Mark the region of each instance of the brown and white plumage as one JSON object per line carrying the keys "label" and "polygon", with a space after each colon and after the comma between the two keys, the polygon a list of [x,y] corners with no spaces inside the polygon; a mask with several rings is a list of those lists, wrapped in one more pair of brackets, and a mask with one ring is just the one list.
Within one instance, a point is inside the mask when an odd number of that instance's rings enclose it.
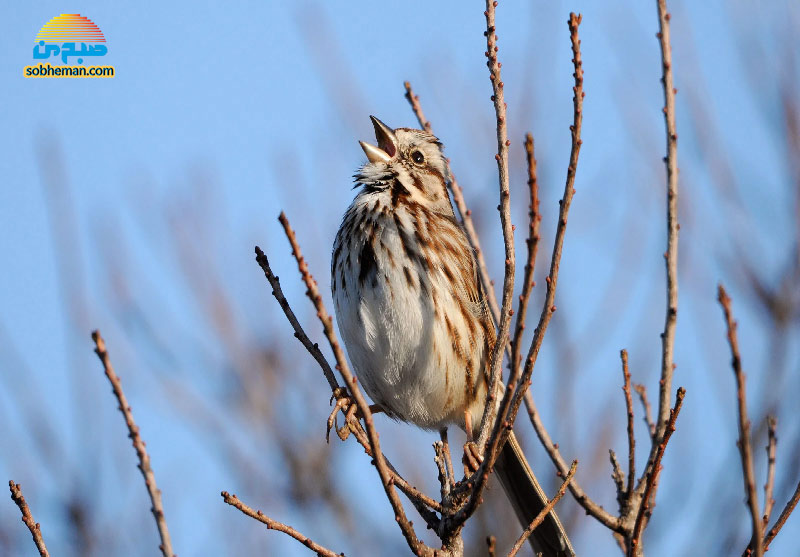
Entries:
{"label": "brown and white plumage", "polygon": [[[332,292],[340,331],[355,370],[368,395],[390,416],[435,431],[456,423],[463,428],[467,412],[475,425],[480,423],[485,406],[487,361],[495,338],[495,330],[480,287],[474,254],[465,234],[454,215],[446,187],[447,168],[439,140],[425,131],[403,128],[392,130],[373,117],[378,146],[361,143],[369,160],[354,177],[360,190],[344,217],[335,240],[332,261]],[[547,502],[512,436],[497,463],[498,474],[514,474],[502,482],[525,527]],[[536,544],[548,555],[571,555],[571,548],[554,512],[534,536],[548,534],[556,539]]]}

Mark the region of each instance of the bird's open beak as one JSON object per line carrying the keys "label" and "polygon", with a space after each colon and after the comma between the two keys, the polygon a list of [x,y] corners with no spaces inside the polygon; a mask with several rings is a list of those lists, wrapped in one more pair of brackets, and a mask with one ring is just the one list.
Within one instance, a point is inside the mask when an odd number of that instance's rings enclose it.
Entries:
{"label": "bird's open beak", "polygon": [[397,141],[394,132],[382,122],[374,116],[370,116],[374,126],[376,138],[378,145],[377,147],[368,143],[361,141],[359,142],[367,157],[370,162],[375,163],[380,162],[387,163],[396,155],[397,149],[396,150]]}

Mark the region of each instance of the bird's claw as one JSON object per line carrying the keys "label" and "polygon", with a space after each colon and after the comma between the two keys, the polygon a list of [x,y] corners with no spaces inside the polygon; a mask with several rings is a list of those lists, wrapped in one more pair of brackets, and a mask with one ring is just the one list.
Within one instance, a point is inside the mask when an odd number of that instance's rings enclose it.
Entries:
{"label": "bird's claw", "polygon": [[[337,393],[333,395],[336,397],[336,403],[327,421],[326,436],[326,442],[329,442],[331,428],[335,430],[339,438],[344,441],[349,437],[350,433],[349,424],[351,419],[357,411],[357,407],[346,394],[342,395]],[[345,415],[345,423],[343,427],[339,428],[336,419],[337,415],[341,410]]]}
{"label": "bird's claw", "polygon": [[478,448],[477,444],[469,440],[464,446],[464,454],[462,458],[462,462],[464,466],[465,476],[469,477],[479,469],[484,459]]}

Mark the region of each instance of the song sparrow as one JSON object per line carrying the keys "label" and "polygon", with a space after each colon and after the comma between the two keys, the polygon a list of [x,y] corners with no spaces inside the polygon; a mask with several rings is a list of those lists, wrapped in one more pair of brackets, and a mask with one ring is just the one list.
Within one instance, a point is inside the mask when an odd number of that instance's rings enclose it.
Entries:
{"label": "song sparrow", "polygon": [[[454,423],[469,431],[470,424],[480,424],[485,404],[488,360],[496,335],[478,278],[474,253],[455,215],[446,189],[447,167],[438,138],[424,131],[406,128],[391,129],[372,116],[378,146],[360,142],[368,161],[354,177],[359,191],[345,214],[335,240],[332,259],[332,291],[339,328],[353,366],[367,393],[389,416],[431,430],[441,430]],[[512,433],[496,464],[496,471],[524,527],[528,525],[548,501],[531,471]],[[546,555],[573,555],[572,547],[554,511],[534,533],[534,547]]]}

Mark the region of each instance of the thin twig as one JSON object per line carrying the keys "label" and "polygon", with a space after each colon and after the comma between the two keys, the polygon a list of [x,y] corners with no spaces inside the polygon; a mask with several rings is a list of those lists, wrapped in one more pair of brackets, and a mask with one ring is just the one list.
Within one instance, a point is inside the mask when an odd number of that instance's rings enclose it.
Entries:
{"label": "thin twig", "polygon": [[47,549],[41,533],[40,524],[35,521],[22,493],[20,484],[15,484],[14,481],[9,481],[9,486],[11,494],[11,498],[21,511],[23,523],[27,526],[31,533],[32,537],[41,557],[49,557],[49,553]]}
{"label": "thin twig", "polygon": [[670,411],[670,415],[664,433],[663,440],[658,445],[654,463],[649,474],[648,473],[644,492],[631,536],[628,551],[629,557],[637,555],[637,546],[639,545],[641,533],[647,520],[652,512],[651,498],[654,499],[655,493],[655,488],[659,474],[661,470],[661,462],[667,445],[675,428],[675,423],[681,408],[685,393],[685,389],[681,386],[677,392],[675,406]]}
{"label": "thin twig", "polygon": [[294,336],[299,340],[321,367],[324,374],[333,392],[336,392],[340,387],[334,374],[330,366],[324,356],[321,352],[317,343],[312,343],[300,324],[284,295],[280,285],[279,278],[272,271],[267,257],[260,247],[255,246],[256,260],[262,269],[266,277],[273,289],[272,293],[281,307],[294,330]]}
{"label": "thin twig", "polygon": [[[495,323],[499,322],[500,311],[486,263],[477,233],[471,217],[471,211],[467,208],[462,189],[459,185],[450,167],[450,160],[446,158],[447,171],[449,175],[448,186],[461,221],[477,260],[480,280]],[[410,84],[407,80],[404,85],[406,91],[405,95],[421,127],[429,133],[433,133],[430,122],[426,119],[419,102],[419,96],[414,94]]]}
{"label": "thin twig", "polygon": [[765,498],[763,516],[763,529],[767,528],[775,502],[773,497],[775,474],[776,459],[777,439],[776,435],[777,419],[773,416],[767,416],[768,434],[768,443],[766,448],[767,456],[767,479],[764,488],[764,492]]}
{"label": "thin twig", "polygon": [[416,537],[412,523],[408,520],[400,500],[393,486],[393,475],[381,450],[377,431],[375,427],[372,412],[348,365],[333,328],[333,318],[328,313],[322,301],[322,297],[303,257],[294,232],[285,214],[282,212],[278,218],[283,227],[307,290],[306,294],[311,300],[317,311],[317,316],[322,324],[325,335],[334,354],[337,364],[336,368],[341,375],[351,394],[364,421],[374,464],[377,470],[387,496],[395,514],[395,518],[411,550],[417,555],[433,555],[433,550]]}
{"label": "thin twig", "polygon": [[[554,444],[542,421],[529,390],[525,395],[525,403],[530,421],[541,443],[555,466],[559,476],[564,477],[567,473],[569,468],[560,453],[558,445]],[[611,514],[588,496],[577,481],[573,480],[569,486],[570,491],[577,502],[584,508],[587,513],[595,518],[609,529],[620,534],[626,534],[621,519]]]}
{"label": "thin twig", "polygon": [[624,382],[623,390],[625,398],[627,417],[628,455],[628,480],[626,494],[626,499],[630,500],[633,494],[635,482],[635,446],[634,423],[634,415],[632,398],[631,393],[631,376],[629,371],[627,350],[622,349],[620,353],[621,357]]}
{"label": "thin twig", "polygon": [[651,407],[647,396],[645,384],[632,384],[633,388],[639,396],[644,412],[644,420],[650,434],[651,440],[655,434],[655,425],[652,419]]}
{"label": "thin twig", "polygon": [[275,530],[286,534],[298,541],[314,552],[318,555],[324,557],[336,557],[344,555],[343,553],[337,553],[320,545],[290,526],[274,520],[266,516],[259,510],[255,510],[243,503],[236,495],[232,495],[225,491],[221,491],[221,496],[226,503],[236,508],[246,515],[259,521],[266,525],[268,529]]}
{"label": "thin twig", "polygon": [[95,330],[92,334],[92,338],[96,346],[95,351],[103,366],[107,377],[111,384],[113,392],[119,403],[119,409],[122,413],[126,423],[131,441],[139,460],[138,467],[144,478],[146,487],[152,503],[151,510],[155,519],[161,540],[160,549],[164,557],[174,557],[160,492],[157,486],[155,475],[151,467],[150,458],[133,417],[132,412],[122,388],[120,379],[115,372],[109,358],[105,343],[99,331]]}
{"label": "thin twig", "polygon": [[[278,277],[274,275],[269,263],[268,259],[262,250],[257,246],[255,246],[256,259],[273,288],[273,294],[281,306],[295,332],[294,336],[301,342],[321,367],[335,396],[345,396],[342,392],[346,392],[338,383],[327,361],[321,352],[317,343],[312,343],[297,319],[282,291]],[[427,521],[435,519],[435,515],[429,512],[425,512],[424,505],[437,512],[441,512],[441,505],[409,484],[394,468],[388,460],[386,460],[393,474],[392,481],[403,493],[407,495]],[[347,424],[369,456],[372,457],[372,452],[369,446],[369,440],[366,433],[357,422]]]}
{"label": "thin twig", "polygon": [[[497,152],[494,157],[497,163],[500,201],[499,207],[505,254],[504,278],[501,302],[501,310],[495,342],[489,360],[488,373],[489,381],[486,407],[477,439],[477,445],[482,451],[491,434],[498,436],[495,420],[498,414],[498,407],[494,402],[501,379],[501,364],[510,333],[515,275],[515,256],[513,227],[510,212],[510,183],[508,167],[509,146],[506,111],[507,105],[504,100],[504,84],[501,78],[501,64],[498,59],[498,50],[495,18],[496,0],[486,0],[486,29],[485,33],[487,48],[486,55],[493,92],[491,99],[494,105],[496,121]],[[512,369],[512,375],[509,379],[509,385],[514,385],[516,376]],[[505,408],[501,408],[500,417],[504,416]]]}
{"label": "thin twig", "polygon": [[579,154],[582,143],[581,136],[583,99],[585,95],[583,88],[583,72],[578,29],[583,16],[571,13],[568,21],[573,57],[574,72],[573,103],[573,123],[570,127],[572,142],[564,193],[559,203],[560,209],[549,273],[546,279],[546,293],[544,303],[525,363],[525,369],[519,384],[510,416],[511,421],[515,417],[531,377],[547,327],[556,308],[554,303],[569,209],[575,192],[574,185]]}
{"label": "thin twig", "polygon": [[[673,81],[669,22],[671,16],[667,13],[666,0],[656,0],[659,19],[659,41],[662,65],[662,81],[665,104],[663,110],[665,121],[667,151],[665,159],[667,186],[667,248],[664,255],[666,266],[666,310],[664,330],[662,334],[662,355],[658,410],[655,423],[656,429],[648,461],[648,469],[652,464],[662,440],[670,413],[672,381],[674,370],[674,347],[678,305],[678,234],[679,228],[677,212],[678,191],[677,139],[675,112],[675,90]],[[642,479],[649,474],[651,470],[646,469]]]}
{"label": "thin twig", "polygon": [[723,309],[727,330],[727,337],[732,356],[731,364],[734,372],[737,386],[738,420],[739,437],[738,444],[742,464],[744,487],[748,506],[751,516],[752,529],[751,544],[755,557],[762,557],[764,552],[763,541],[763,522],[759,511],[758,496],[756,486],[750,431],[750,423],[747,412],[746,395],[746,380],[742,368],[736,329],[737,325],[732,315],[731,300],[721,283],[718,287],[718,300]]}
{"label": "thin twig", "polygon": [[615,485],[616,494],[620,515],[622,515],[625,509],[628,499],[626,495],[625,480],[625,474],[622,470],[616,455],[613,449],[609,449],[609,456],[612,467],[612,479]]}
{"label": "thin twig", "polygon": [[539,202],[537,172],[537,165],[534,150],[534,141],[531,133],[527,133],[525,138],[524,145],[526,153],[528,184],[530,194],[528,239],[526,239],[527,251],[527,259],[524,271],[522,291],[520,295],[514,334],[511,351],[511,369],[518,369],[521,361],[521,341],[525,326],[525,319],[532,289],[536,285],[533,278],[540,235],[539,230],[541,222],[541,216],[539,212]]}
{"label": "thin twig", "polygon": [[576,471],[578,462],[573,461],[569,471],[557,493],[535,518],[517,540],[508,554],[508,557],[512,557],[517,554],[527,539],[541,523],[547,515],[551,512],[555,505],[564,495],[569,484],[572,480]]}
{"label": "thin twig", "polygon": [[799,482],[792,496],[784,508],[776,522],[769,530],[763,541],[765,552],[769,547],[769,546],[781,529],[797,505],[800,500],[800,482]]}

